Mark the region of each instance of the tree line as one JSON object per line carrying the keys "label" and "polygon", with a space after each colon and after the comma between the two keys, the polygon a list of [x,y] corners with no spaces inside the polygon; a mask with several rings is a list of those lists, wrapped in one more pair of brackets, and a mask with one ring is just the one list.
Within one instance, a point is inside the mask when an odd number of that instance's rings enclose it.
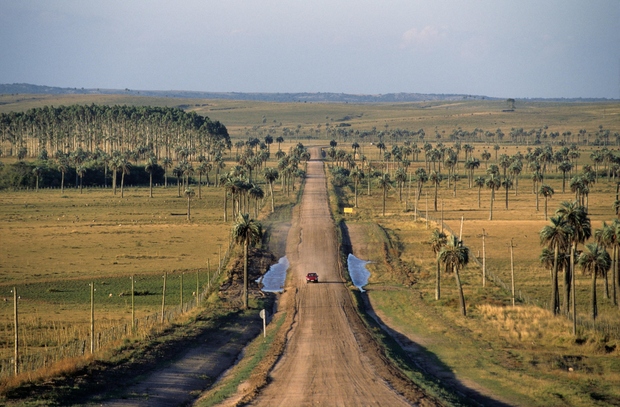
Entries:
{"label": "tree line", "polygon": [[206,117],[177,108],[163,107],[118,105],[110,106],[93,104],[89,105],[75,105],[66,106],[48,106],[30,109],[24,112],[0,113],[0,156],[11,156],[19,159],[32,158],[39,158],[61,152],[66,154],[81,149],[88,153],[94,154],[99,151],[109,154],[115,151],[129,151],[143,153],[148,149],[156,158],[171,157],[182,149],[186,149],[192,158],[201,154],[209,154],[212,147],[219,143],[230,150],[230,139],[226,127],[218,121],[213,121]]}

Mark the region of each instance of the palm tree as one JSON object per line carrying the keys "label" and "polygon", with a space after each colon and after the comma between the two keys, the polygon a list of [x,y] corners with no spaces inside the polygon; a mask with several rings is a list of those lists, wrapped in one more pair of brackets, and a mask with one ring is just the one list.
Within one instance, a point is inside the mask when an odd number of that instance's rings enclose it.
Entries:
{"label": "palm tree", "polygon": [[405,170],[402,168],[398,168],[395,174],[395,179],[397,183],[399,190],[399,202],[402,202],[402,193],[403,187],[406,182],[407,178],[407,174]]}
{"label": "palm tree", "polygon": [[130,161],[124,156],[120,156],[117,160],[117,167],[119,171],[120,169],[121,175],[121,198],[125,197],[124,196],[124,179],[125,175],[130,173],[131,165]]}
{"label": "palm tree", "polygon": [[268,167],[263,170],[263,176],[268,183],[269,184],[271,200],[271,212],[273,213],[275,210],[275,205],[273,191],[273,184],[279,177],[279,175],[278,170],[272,167]]}
{"label": "palm tree", "polygon": [[354,191],[355,201],[354,199],[355,204],[354,207],[358,208],[358,188],[360,181],[364,178],[364,174],[361,170],[356,167],[351,171],[350,176],[354,182]]}
{"label": "palm tree", "polygon": [[442,248],[446,245],[447,241],[447,235],[443,232],[436,228],[432,233],[429,241],[432,250],[436,257],[436,291],[435,296],[438,301],[440,298],[440,265],[439,254]]}
{"label": "palm tree", "polygon": [[181,167],[177,165],[177,166],[174,167],[172,171],[173,174],[177,179],[178,197],[181,197],[180,186],[181,179],[183,175],[183,171]]}
{"label": "palm tree", "polygon": [[76,167],[76,172],[79,177],[80,181],[79,190],[80,190],[80,194],[82,194],[83,182],[83,178],[86,172],[86,167],[83,165],[78,165],[77,169]]}
{"label": "palm tree", "polygon": [[608,272],[611,266],[611,259],[607,251],[600,245],[596,243],[590,243],[585,246],[585,251],[579,256],[578,263],[581,267],[585,275],[592,274],[591,303],[592,319],[596,320],[598,314],[596,290],[596,280],[597,276],[603,276]]}
{"label": "palm tree", "polygon": [[65,158],[61,158],[58,162],[58,169],[61,173],[61,194],[65,193],[64,192],[64,185],[65,173],[67,172],[68,168],[68,163],[66,159]]}
{"label": "palm tree", "polygon": [[538,192],[541,196],[542,194],[545,199],[544,210],[545,218],[546,221],[548,217],[547,215],[548,211],[547,212],[548,206],[548,199],[552,197],[554,194],[554,189],[550,186],[546,184],[543,184],[540,188]]}
{"label": "palm tree", "polygon": [[573,164],[569,161],[563,161],[558,167],[558,168],[562,173],[563,174],[562,181],[562,193],[566,192],[565,191],[566,177],[566,173],[571,171]]}
{"label": "palm tree", "polygon": [[550,220],[551,224],[544,227],[539,233],[541,245],[545,245],[549,248],[553,248],[552,290],[551,301],[551,309],[553,314],[556,315],[560,312],[558,281],[558,261],[560,248],[565,251],[568,246],[572,230],[569,224],[563,219],[559,217],[552,217]]}
{"label": "palm tree", "polygon": [[162,165],[164,168],[165,173],[164,174],[164,188],[167,188],[167,169],[172,166],[172,161],[169,157],[165,157],[162,161]]}
{"label": "palm tree", "polygon": [[155,169],[157,165],[157,159],[154,155],[150,155],[147,159],[145,166],[145,171],[149,173],[149,197],[153,199],[153,172]]}
{"label": "palm tree", "polygon": [[511,179],[507,177],[506,177],[502,180],[501,184],[505,189],[505,209],[508,210],[508,202],[509,192],[508,194],[509,189],[513,186],[513,183]]}
{"label": "palm tree", "polygon": [[239,214],[237,221],[233,228],[232,234],[234,241],[238,244],[243,245],[244,255],[244,308],[248,309],[248,254],[250,246],[251,246],[260,242],[262,237],[262,226],[260,222],[250,218],[249,214]]}
{"label": "palm tree", "polygon": [[185,197],[186,195],[187,201],[187,220],[191,222],[191,198],[195,196],[195,193],[192,187],[187,187],[184,192]]}
{"label": "palm tree", "polygon": [[438,193],[438,188],[440,184],[443,179],[442,175],[438,173],[439,172],[433,170],[430,174],[428,178],[428,179],[434,187],[434,209],[435,213],[437,211]]}
{"label": "palm tree", "polygon": [[41,174],[42,176],[43,171],[42,167],[36,166],[33,170],[33,175],[35,176],[36,180],[36,191],[38,191],[39,187],[39,181]]}
{"label": "palm tree", "polygon": [[493,203],[495,199],[495,191],[499,189],[501,185],[501,181],[498,176],[494,175],[496,174],[491,174],[491,176],[486,181],[486,186],[491,190],[490,211],[490,215],[489,220],[493,220]]}
{"label": "palm tree", "polygon": [[383,192],[383,200],[382,213],[384,217],[385,215],[387,193],[387,192],[391,186],[391,181],[388,173],[384,173],[379,179],[379,186],[382,188]]}
{"label": "palm tree", "polygon": [[202,179],[202,175],[208,172],[208,169],[207,162],[203,161],[197,167],[195,171],[197,172],[199,176],[198,191],[198,198],[201,199],[201,191]]}
{"label": "palm tree", "polygon": [[255,184],[252,184],[251,188],[248,190],[248,194],[250,198],[254,199],[255,203],[255,217],[258,217],[259,209],[259,201],[263,199],[264,197],[264,193],[263,189],[259,186]]}
{"label": "palm tree", "polygon": [[[614,246],[616,237],[614,224],[607,224],[607,222],[603,221],[601,228],[595,230],[593,235],[596,243],[603,247],[605,249],[612,248],[612,260],[611,269],[614,270],[615,254],[615,248]],[[610,299],[609,290],[608,275],[606,271],[603,277],[604,277],[604,290],[605,298]],[[615,292],[614,293],[614,301],[615,299]]]}
{"label": "palm tree", "polygon": [[463,243],[455,236],[451,235],[448,239],[447,243],[441,250],[438,256],[440,262],[444,264],[446,272],[454,272],[462,315],[466,317],[466,306],[459,274],[459,270],[460,270],[469,263],[469,248],[463,245]]}
{"label": "palm tree", "polygon": [[572,228],[570,254],[570,264],[569,268],[570,278],[570,285],[572,304],[573,330],[573,335],[576,335],[576,304],[574,262],[578,244],[587,241],[591,236],[591,223],[586,209],[576,201],[571,202],[563,202],[560,207],[556,212],[556,216],[562,217]]}
{"label": "palm tree", "polygon": [[486,182],[485,178],[481,176],[479,176],[474,179],[474,184],[477,188],[478,186],[478,208],[482,207],[481,206],[481,189],[485,186],[485,182]]}
{"label": "palm tree", "polygon": [[539,192],[538,183],[543,181],[543,177],[541,172],[537,171],[535,171],[534,173],[533,171],[531,178],[533,182],[533,192],[535,193],[536,197],[536,211],[539,211]]}

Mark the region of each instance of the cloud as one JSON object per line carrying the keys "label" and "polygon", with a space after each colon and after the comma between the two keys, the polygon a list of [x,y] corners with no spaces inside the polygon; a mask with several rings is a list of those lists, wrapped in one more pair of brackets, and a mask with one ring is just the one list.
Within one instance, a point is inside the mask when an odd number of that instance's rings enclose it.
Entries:
{"label": "cloud", "polygon": [[400,48],[421,47],[432,47],[441,41],[446,35],[436,27],[432,26],[427,26],[421,29],[413,27],[402,34]]}

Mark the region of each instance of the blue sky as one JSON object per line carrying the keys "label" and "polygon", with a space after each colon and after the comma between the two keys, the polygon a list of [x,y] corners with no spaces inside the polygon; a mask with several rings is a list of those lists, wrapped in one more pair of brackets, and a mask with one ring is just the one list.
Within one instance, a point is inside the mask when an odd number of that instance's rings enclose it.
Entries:
{"label": "blue sky", "polygon": [[367,94],[401,92],[465,94],[520,98],[549,97],[595,97],[620,98],[620,0],[428,0],[204,0],[168,1],[0,0],[0,83],[28,83],[60,87],[253,92],[336,92]]}

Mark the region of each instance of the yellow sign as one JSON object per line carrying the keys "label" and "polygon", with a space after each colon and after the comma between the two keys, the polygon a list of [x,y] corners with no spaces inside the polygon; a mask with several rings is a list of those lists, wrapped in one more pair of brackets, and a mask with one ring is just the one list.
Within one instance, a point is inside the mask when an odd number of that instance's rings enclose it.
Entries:
{"label": "yellow sign", "polygon": [[353,213],[353,208],[347,207],[344,208],[344,213]]}

